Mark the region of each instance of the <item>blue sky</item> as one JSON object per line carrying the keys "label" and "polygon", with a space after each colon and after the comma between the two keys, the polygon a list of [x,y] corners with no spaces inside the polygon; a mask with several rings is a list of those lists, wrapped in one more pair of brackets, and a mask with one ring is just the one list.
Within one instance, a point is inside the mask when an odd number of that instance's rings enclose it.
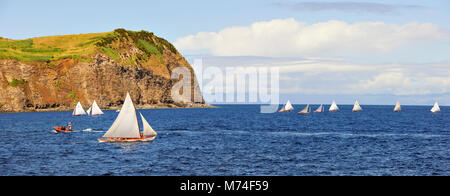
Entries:
{"label": "blue sky", "polygon": [[[61,1],[43,0],[39,1],[19,0],[0,0],[0,36],[13,39],[24,39],[32,37],[69,34],[105,32],[120,28],[132,30],[147,30],[174,43],[180,51],[189,59],[200,56],[204,58],[205,66],[278,66],[282,69],[280,85],[281,102],[292,99],[294,103],[319,103],[334,99],[342,103],[350,103],[359,98],[363,104],[394,104],[396,100],[409,104],[433,104],[434,100],[450,106],[450,0],[419,1],[409,0],[386,1],[354,0],[301,1],[243,0],[215,1],[205,0],[177,1],[173,0],[159,1],[109,1],[97,0]],[[259,30],[272,33],[258,34]],[[246,33],[249,37],[241,36],[242,32]],[[223,38],[229,38],[224,42],[220,42]],[[243,60],[238,56],[246,56]]]}
{"label": "blue sky", "polygon": [[[136,30],[149,30],[173,42],[179,37],[204,31],[218,31],[227,27],[248,25],[254,22],[283,18],[294,18],[298,20],[313,23],[330,20],[341,20],[351,23],[361,21],[382,21],[396,24],[400,24],[412,21],[423,22],[431,22],[446,27],[450,27],[450,2],[446,0],[420,1],[326,1],[324,2],[354,2],[367,3],[367,6],[371,6],[371,2],[379,4],[394,5],[395,9],[387,13],[352,11],[345,10],[341,11],[332,9],[320,11],[297,10],[293,8],[298,3],[311,2],[307,1],[233,0],[225,1],[196,0],[188,1],[176,0],[154,1],[142,1],[132,0],[126,1],[102,0],[88,1],[84,0],[72,1],[43,0],[39,1],[19,0],[0,0],[0,36],[16,39],[21,39],[38,36],[111,31],[116,28],[124,28]],[[407,8],[408,4],[421,7],[419,8]]]}

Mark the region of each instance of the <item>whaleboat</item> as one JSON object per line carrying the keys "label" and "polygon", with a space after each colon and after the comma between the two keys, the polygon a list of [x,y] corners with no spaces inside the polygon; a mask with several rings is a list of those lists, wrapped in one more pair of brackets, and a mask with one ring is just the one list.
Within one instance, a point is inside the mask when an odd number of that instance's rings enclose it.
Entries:
{"label": "whaleboat", "polygon": [[140,132],[140,126],[139,128],[138,118],[136,114],[136,109],[128,92],[127,94],[124,103],[116,119],[112,125],[102,138],[97,140],[100,142],[140,142],[151,141],[155,139],[158,133],[156,133],[141,113],[140,115],[143,125],[143,133]]}

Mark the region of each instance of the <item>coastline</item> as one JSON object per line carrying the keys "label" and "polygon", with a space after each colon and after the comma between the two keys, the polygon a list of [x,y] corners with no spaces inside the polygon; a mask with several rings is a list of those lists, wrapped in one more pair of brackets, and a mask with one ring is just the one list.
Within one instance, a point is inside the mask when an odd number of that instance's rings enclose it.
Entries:
{"label": "coastline", "polygon": [[[179,104],[167,104],[147,105],[135,105],[136,109],[186,109],[193,108],[191,109],[200,108],[217,108],[217,106],[206,104],[200,104],[194,103],[192,104],[181,105]],[[49,112],[66,112],[73,111],[74,108],[62,107],[56,107],[58,108],[39,109],[12,111],[0,111],[0,114],[17,113],[28,113]],[[121,109],[121,107],[104,107],[106,108],[102,108],[102,110],[107,111],[113,111]]]}

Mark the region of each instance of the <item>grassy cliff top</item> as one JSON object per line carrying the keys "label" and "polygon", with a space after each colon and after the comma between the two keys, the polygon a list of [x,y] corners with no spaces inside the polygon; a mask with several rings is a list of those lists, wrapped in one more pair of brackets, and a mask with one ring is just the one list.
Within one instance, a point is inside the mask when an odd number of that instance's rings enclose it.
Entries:
{"label": "grassy cliff top", "polygon": [[111,32],[73,35],[54,36],[33,38],[24,40],[11,40],[0,37],[0,59],[14,59],[26,62],[41,62],[51,63],[63,59],[76,59],[80,61],[90,62],[94,54],[101,53],[106,54],[116,61],[122,64],[144,64],[151,59],[158,59],[157,56],[161,59],[165,50],[168,50],[176,54],[178,53],[174,46],[164,39],[156,36],[153,33],[145,31],[129,31],[122,29],[117,29]]}

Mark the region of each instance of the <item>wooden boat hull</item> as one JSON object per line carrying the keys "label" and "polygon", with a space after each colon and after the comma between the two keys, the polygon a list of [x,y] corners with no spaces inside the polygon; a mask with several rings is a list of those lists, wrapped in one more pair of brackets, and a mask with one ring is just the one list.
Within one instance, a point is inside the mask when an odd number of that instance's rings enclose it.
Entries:
{"label": "wooden boat hull", "polygon": [[297,114],[309,114],[311,112],[300,112]]}
{"label": "wooden boat hull", "polygon": [[98,141],[102,143],[103,142],[145,142],[152,141],[157,137],[155,136],[144,136],[146,137],[136,138],[112,138],[98,139]]}

